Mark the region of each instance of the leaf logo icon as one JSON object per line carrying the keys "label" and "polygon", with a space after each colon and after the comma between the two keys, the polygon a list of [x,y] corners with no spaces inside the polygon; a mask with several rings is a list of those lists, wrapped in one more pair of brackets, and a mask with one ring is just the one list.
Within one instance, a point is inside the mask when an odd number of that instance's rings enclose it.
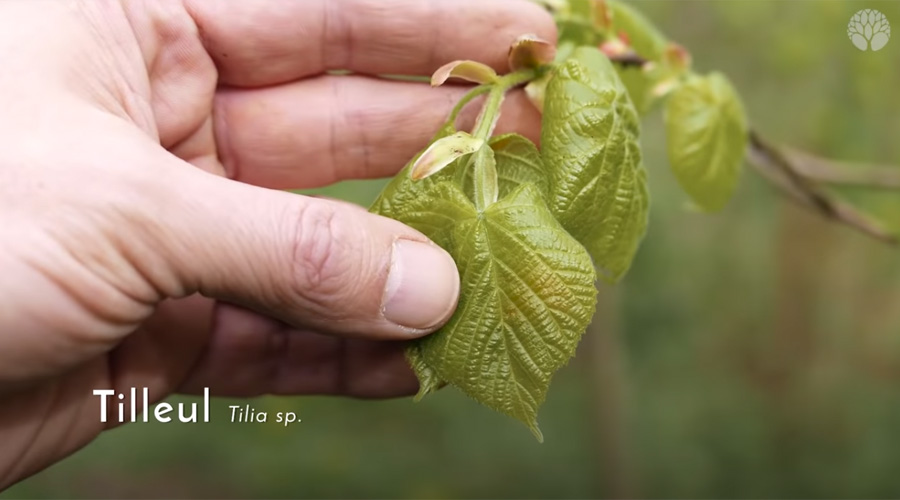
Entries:
{"label": "leaf logo icon", "polygon": [[851,18],[848,25],[848,36],[853,44],[860,50],[864,51],[868,50],[877,51],[883,48],[887,43],[890,38],[891,31],[889,22],[884,14],[877,10],[873,9],[864,9],[855,13]]}

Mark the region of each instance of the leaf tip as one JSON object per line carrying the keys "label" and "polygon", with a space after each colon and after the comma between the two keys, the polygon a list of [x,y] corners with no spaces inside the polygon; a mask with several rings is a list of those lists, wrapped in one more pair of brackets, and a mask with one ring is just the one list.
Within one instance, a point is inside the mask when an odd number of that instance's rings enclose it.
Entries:
{"label": "leaf tip", "polygon": [[536,420],[534,420],[527,424],[528,428],[539,443],[544,443],[544,436],[539,428]]}
{"label": "leaf tip", "polygon": [[430,388],[425,384],[420,384],[419,389],[413,398],[414,402],[418,403],[422,401],[425,396],[430,393]]}

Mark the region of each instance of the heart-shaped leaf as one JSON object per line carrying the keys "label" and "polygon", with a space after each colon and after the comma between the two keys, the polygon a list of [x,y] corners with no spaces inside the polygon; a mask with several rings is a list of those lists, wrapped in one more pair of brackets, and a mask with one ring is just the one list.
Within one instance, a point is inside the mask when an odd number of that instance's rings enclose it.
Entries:
{"label": "heart-shaped leaf", "polygon": [[456,260],[461,276],[460,300],[456,313],[442,329],[417,341],[409,358],[422,383],[422,395],[446,380],[486,406],[523,421],[542,440],[536,421],[537,410],[544,400],[553,373],[568,361],[593,314],[596,296],[591,260],[584,248],[560,226],[542,200],[537,188],[530,184],[523,185],[481,213],[455,184],[444,182],[431,186],[428,194],[403,207],[396,218],[421,231],[450,252]]}
{"label": "heart-shaped leaf", "polygon": [[716,211],[722,209],[734,192],[740,173],[747,140],[747,125],[742,103],[727,78],[717,72],[706,77],[694,76],[672,91],[666,104],[665,117],[668,156],[675,176],[682,187],[699,207],[708,211]]}
{"label": "heart-shaped leaf", "polygon": [[627,271],[646,229],[649,202],[646,186],[646,174],[641,162],[638,115],[623,84],[608,59],[594,47],[579,47],[556,71],[547,88],[541,140],[544,160],[551,173],[550,207],[564,228],[586,247],[606,280],[615,282]]}

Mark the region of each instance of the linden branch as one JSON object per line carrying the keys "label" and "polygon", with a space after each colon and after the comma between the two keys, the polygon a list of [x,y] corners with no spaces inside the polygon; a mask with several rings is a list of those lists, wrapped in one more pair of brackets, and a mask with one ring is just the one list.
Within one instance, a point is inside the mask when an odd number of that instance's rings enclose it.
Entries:
{"label": "linden branch", "polygon": [[[782,148],[767,141],[756,131],[751,129],[749,133],[748,149],[746,153],[746,161],[766,180],[789,198],[828,219],[849,226],[878,240],[893,245],[898,244],[898,238],[887,229],[852,205],[838,198],[825,189],[823,184],[853,185],[885,190],[900,189],[900,168],[889,166],[848,163],[824,158],[792,148]],[[650,62],[630,51],[621,55],[614,55],[609,58],[618,65],[640,67]]]}

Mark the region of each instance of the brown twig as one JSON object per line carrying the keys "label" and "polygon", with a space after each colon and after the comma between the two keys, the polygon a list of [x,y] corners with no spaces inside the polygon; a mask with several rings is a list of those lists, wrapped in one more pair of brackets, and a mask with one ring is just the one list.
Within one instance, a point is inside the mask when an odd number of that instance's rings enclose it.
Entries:
{"label": "brown twig", "polygon": [[892,234],[879,224],[851,205],[831,195],[813,180],[803,175],[803,167],[798,167],[798,163],[775,146],[767,142],[755,131],[751,130],[749,134],[749,145],[747,153],[747,160],[760,174],[793,200],[814,210],[826,218],[845,224],[886,243],[894,245],[898,243],[897,236]]}
{"label": "brown twig", "polygon": [[886,165],[876,165],[838,161],[817,156],[804,151],[797,150],[790,148],[784,148],[784,153],[791,163],[797,167],[799,173],[805,177],[822,183],[829,184],[850,185],[878,189],[893,190],[900,189],[900,168]]}

